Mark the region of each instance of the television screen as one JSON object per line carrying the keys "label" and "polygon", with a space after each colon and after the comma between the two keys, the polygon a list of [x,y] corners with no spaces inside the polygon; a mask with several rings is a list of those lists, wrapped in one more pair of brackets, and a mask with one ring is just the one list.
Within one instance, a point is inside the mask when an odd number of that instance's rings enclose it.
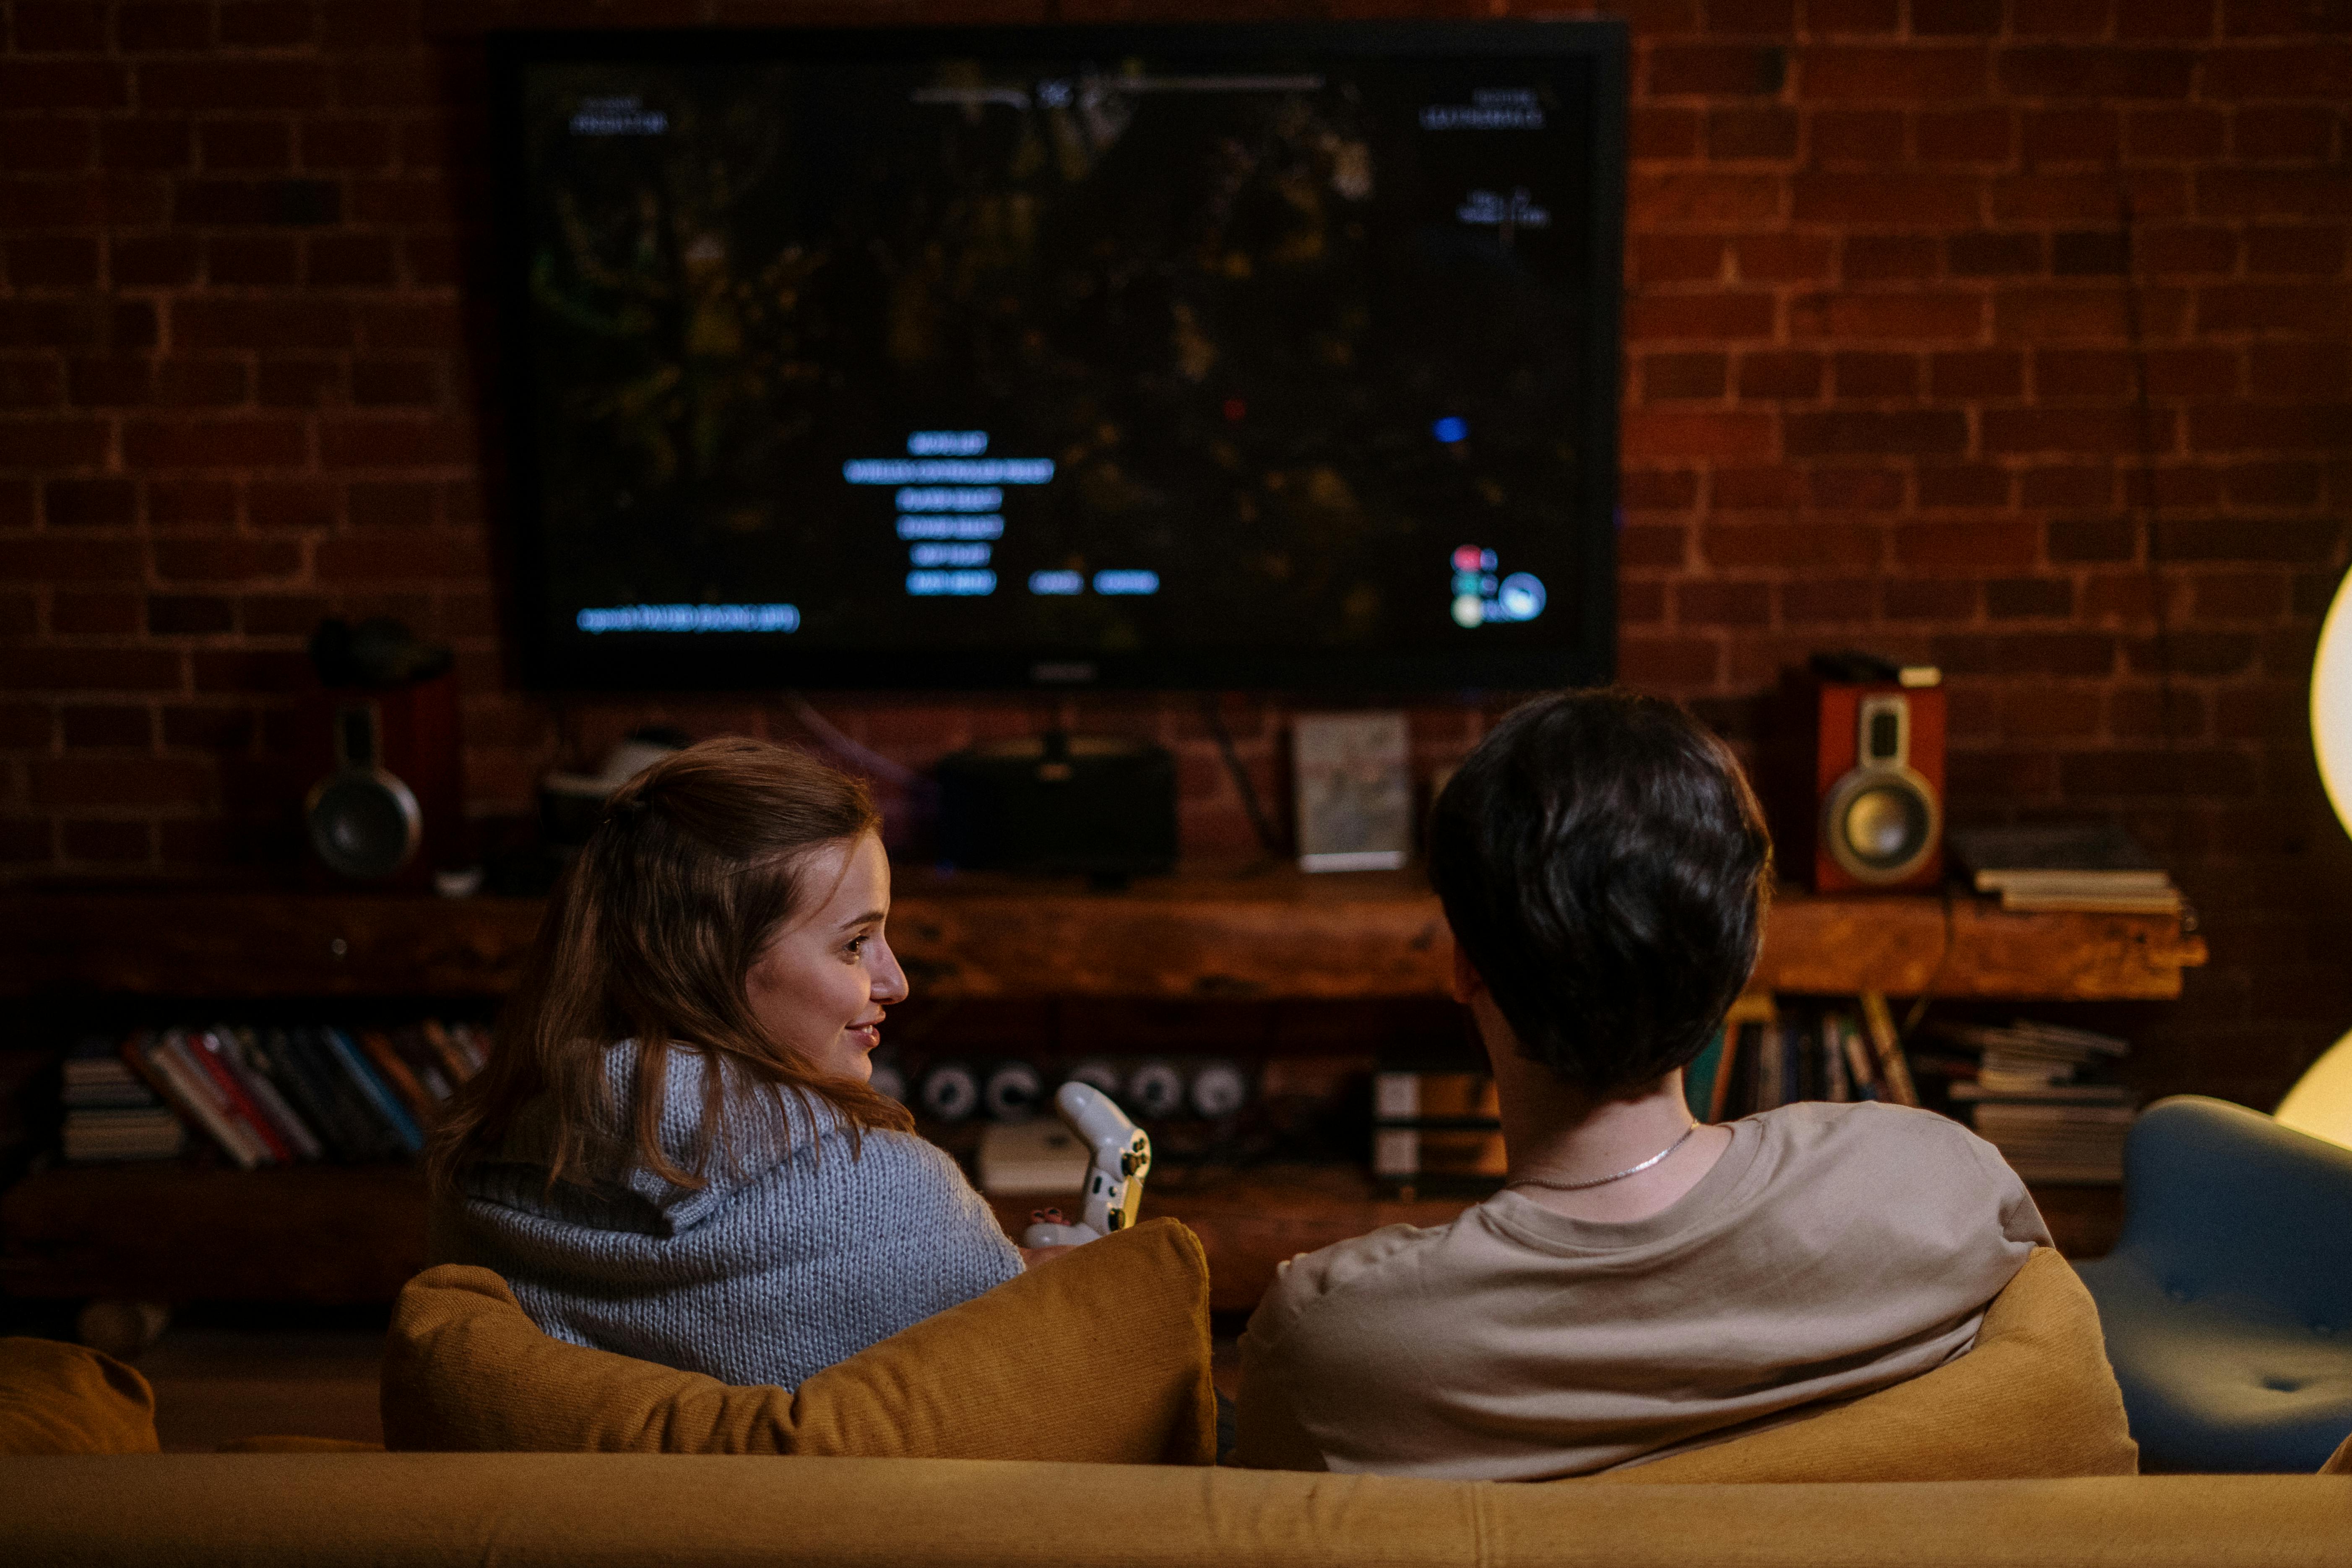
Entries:
{"label": "television screen", "polygon": [[1613,651],[1616,316],[1622,226],[1623,32],[1612,23],[1279,27],[526,35],[499,39],[495,58],[511,413],[517,652],[532,684],[571,688],[1034,685],[1521,687],[1607,679]]}

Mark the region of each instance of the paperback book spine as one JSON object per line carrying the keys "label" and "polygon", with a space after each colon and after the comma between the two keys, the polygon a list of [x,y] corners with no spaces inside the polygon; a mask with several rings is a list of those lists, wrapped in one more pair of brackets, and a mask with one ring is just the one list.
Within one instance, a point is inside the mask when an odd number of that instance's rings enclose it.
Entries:
{"label": "paperback book spine", "polygon": [[164,1099],[190,1122],[201,1130],[241,1169],[250,1170],[266,1162],[267,1149],[232,1122],[214,1099],[209,1079],[173,1047],[173,1032],[142,1037],[131,1049],[133,1065],[140,1067]]}
{"label": "paperback book spine", "polygon": [[220,1041],[209,1030],[189,1030],[178,1036],[203,1072],[208,1074],[230,1114],[264,1143],[272,1163],[291,1163],[294,1158],[292,1147],[282,1138],[233,1073]]}
{"label": "paperback book spine", "polygon": [[364,1029],[356,1032],[356,1041],[381,1081],[388,1086],[410,1115],[413,1125],[421,1126],[430,1116],[434,1100],[382,1030]]}
{"label": "paperback book spine", "polygon": [[253,1058],[252,1049],[257,1038],[252,1030],[218,1026],[208,1032],[240,1086],[295,1156],[310,1162],[323,1158],[325,1151],[322,1142]]}
{"label": "paperback book spine", "polygon": [[1886,1097],[1900,1105],[1916,1107],[1922,1104],[1905,1058],[1890,1010],[1883,994],[1866,991],[1859,998],[1865,1031]]}
{"label": "paperback book spine", "polygon": [[247,1061],[257,1071],[268,1079],[315,1133],[321,1149],[320,1155],[347,1160],[354,1157],[350,1146],[350,1131],[337,1106],[307,1061],[297,1056],[289,1031],[273,1028],[255,1034],[245,1042]]}
{"label": "paperback book spine", "polygon": [[425,1142],[417,1123],[393,1091],[381,1080],[367,1058],[343,1030],[324,1026],[318,1033],[348,1079],[356,1085],[379,1120],[390,1129],[402,1148],[411,1153],[420,1152]]}
{"label": "paperback book spine", "polygon": [[376,1110],[374,1101],[345,1068],[326,1038],[324,1029],[299,1027],[289,1032],[295,1057],[306,1063],[334,1108],[349,1148],[349,1159],[366,1160],[394,1156],[404,1149],[393,1124]]}

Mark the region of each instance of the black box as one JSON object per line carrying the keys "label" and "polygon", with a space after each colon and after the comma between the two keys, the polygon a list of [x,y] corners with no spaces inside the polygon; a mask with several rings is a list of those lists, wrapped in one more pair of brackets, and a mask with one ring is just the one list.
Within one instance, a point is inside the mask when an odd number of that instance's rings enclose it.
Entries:
{"label": "black box", "polygon": [[949,755],[937,767],[940,785],[940,847],[942,860],[967,868],[1085,874],[1106,880],[1168,871],[1176,860],[1176,774],[1172,753],[1151,743],[1109,737],[1073,736],[1059,733],[990,743]]}

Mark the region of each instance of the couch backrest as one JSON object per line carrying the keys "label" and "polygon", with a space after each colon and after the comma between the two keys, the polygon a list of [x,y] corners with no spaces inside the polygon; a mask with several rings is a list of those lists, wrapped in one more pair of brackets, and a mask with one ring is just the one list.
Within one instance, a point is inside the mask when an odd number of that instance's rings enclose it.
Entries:
{"label": "couch backrest", "polygon": [[536,1564],[922,1563],[928,1568],[1682,1568],[1717,1562],[1749,1568],[1818,1568],[1828,1563],[1889,1568],[2004,1568],[2056,1563],[2139,1568],[2305,1568],[2340,1562],[2352,1533],[2352,1477],[2178,1477],[1878,1485],[1528,1486],[1158,1467],[669,1455],[387,1454],[25,1458],[0,1465],[0,1538],[12,1568],[163,1561],[178,1568],[321,1568],[365,1563],[383,1568],[530,1568]]}
{"label": "couch backrest", "polygon": [[1974,1345],[1966,1354],[1929,1373],[1834,1409],[1694,1450],[1606,1472],[1589,1480],[1644,1484],[1995,1479],[2135,1474],[2138,1461],[2119,1389],[2105,1356],[2096,1305],[2071,1267],[2053,1248],[2037,1249],[1988,1310]]}
{"label": "couch backrest", "polygon": [[1196,1237],[1176,1221],[1163,1217],[1102,1238],[920,1323],[807,1380],[798,1390],[736,1386],[645,1360],[560,1342],[539,1331],[498,1275],[485,1268],[442,1265],[414,1279],[396,1301],[383,1366],[382,1411],[388,1448],[439,1450],[832,1455],[1206,1464],[1214,1458],[1214,1405],[1210,1375],[1208,1265]]}

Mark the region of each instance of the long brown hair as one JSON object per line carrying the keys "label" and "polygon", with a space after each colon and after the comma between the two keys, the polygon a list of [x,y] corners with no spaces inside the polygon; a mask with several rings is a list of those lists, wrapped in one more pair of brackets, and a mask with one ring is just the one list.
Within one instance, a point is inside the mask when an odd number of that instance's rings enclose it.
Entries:
{"label": "long brown hair", "polygon": [[[859,1081],[825,1075],[766,1033],[751,1012],[744,978],[769,938],[802,906],[801,871],[812,850],[876,830],[880,818],[862,784],[799,752],[748,738],[709,740],[667,758],[619,789],[552,900],[481,1071],[449,1100],[427,1157],[436,1188],[448,1192],[465,1163],[495,1152],[526,1108],[543,1101],[551,1124],[548,1182],[617,1177],[633,1164],[681,1186],[698,1187],[711,1147],[729,1139],[730,1079],[769,1087],[781,1119],[786,1095],[826,1102],[857,1140],[867,1128],[911,1129],[907,1110]],[[658,1132],[670,1051],[691,1050],[706,1058],[699,1135],[685,1169],[662,1150]],[[640,1058],[623,1121],[607,1082],[607,1054],[621,1040],[635,1040]]]}

